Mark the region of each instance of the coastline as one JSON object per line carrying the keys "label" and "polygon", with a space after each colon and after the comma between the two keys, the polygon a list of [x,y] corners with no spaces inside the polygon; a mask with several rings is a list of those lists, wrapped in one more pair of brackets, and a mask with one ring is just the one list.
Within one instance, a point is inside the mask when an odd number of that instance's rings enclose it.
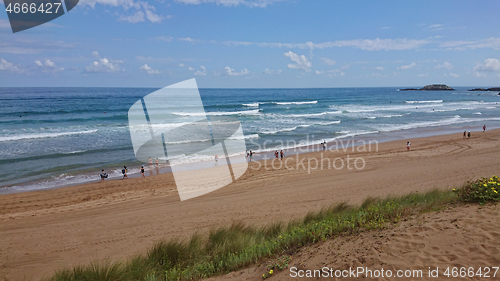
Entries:
{"label": "coastline", "polygon": [[[251,164],[246,173],[234,183],[206,195],[181,202],[170,173],[144,179],[136,178],[78,185],[66,188],[2,195],[0,221],[0,230],[4,238],[0,241],[2,268],[5,276],[12,279],[38,279],[51,274],[54,270],[108,258],[112,260],[123,259],[145,251],[154,243],[164,238],[185,237],[236,221],[260,225],[300,217],[312,210],[318,210],[323,206],[344,201],[357,205],[368,197],[384,197],[390,194],[397,195],[426,191],[434,188],[449,189],[460,186],[467,180],[498,174],[500,129],[474,133],[470,139],[463,139],[457,134],[412,139],[412,152],[406,152],[406,147],[399,141],[380,142],[378,151],[360,152],[355,149],[348,152],[327,152],[323,155],[328,158],[363,157],[367,163],[364,169],[323,169],[311,170],[279,168],[269,170],[256,162]],[[302,159],[320,158],[323,152],[311,152],[294,156],[291,165]],[[273,161],[267,160],[258,163],[270,165]]]}
{"label": "coastline", "polygon": [[[398,140],[409,140],[417,138],[438,136],[462,132],[464,130],[473,132],[481,132],[480,122],[474,125],[448,125],[421,127],[410,129],[385,132],[372,132],[350,136],[343,136],[331,138],[327,143],[329,148],[338,143],[343,147],[350,147],[359,145],[374,140],[381,143]],[[29,192],[41,190],[49,190],[81,185],[100,181],[99,180],[100,169],[91,173],[89,172],[83,174],[79,172],[74,175],[70,174],[62,174],[61,176],[83,176],[88,178],[95,174],[95,180],[86,180],[78,182],[62,184],[47,187],[41,186],[36,189],[31,187],[47,180],[41,181],[28,182],[22,185],[0,187],[0,196],[7,194]],[[293,155],[313,152],[322,150],[319,139],[312,144],[299,145],[292,148],[284,148],[285,155],[289,156]],[[146,176],[157,176],[160,174],[171,173],[171,167],[167,164],[160,164],[158,170],[154,164],[151,168],[145,162]],[[202,161],[198,162],[179,164],[178,170],[189,171],[202,169],[207,163],[213,161]],[[258,161],[273,158],[273,152],[275,148],[267,148],[265,151],[258,151],[255,155],[255,160]],[[104,167],[107,172],[111,170],[114,172],[113,176],[105,181],[117,180],[121,180],[121,168],[118,164]],[[130,172],[128,174],[129,178],[141,178],[140,165],[133,165],[127,165]],[[500,126],[493,126],[489,124],[488,130],[500,129]]]}

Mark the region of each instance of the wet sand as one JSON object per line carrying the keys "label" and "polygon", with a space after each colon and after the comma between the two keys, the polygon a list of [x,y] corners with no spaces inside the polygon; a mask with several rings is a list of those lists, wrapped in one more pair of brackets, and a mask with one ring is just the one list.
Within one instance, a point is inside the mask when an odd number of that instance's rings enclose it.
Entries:
{"label": "wet sand", "polygon": [[[187,237],[197,231],[205,231],[212,227],[229,224],[233,221],[242,221],[248,224],[265,224],[304,216],[308,212],[338,202],[346,201],[356,205],[369,196],[385,197],[390,194],[406,194],[417,191],[422,192],[435,188],[448,189],[460,186],[468,180],[500,174],[500,130],[484,132],[473,132],[471,139],[462,139],[461,133],[409,140],[412,144],[412,151],[406,152],[406,140],[382,143],[368,151],[360,151],[360,147],[342,151],[313,152],[288,157],[287,166],[279,165],[279,160],[251,163],[246,173],[233,183],[206,195],[185,201],[180,200],[171,174],[162,174],[142,179],[114,180],[50,190],[1,195],[0,201],[0,277],[10,280],[36,280],[52,274],[55,270],[75,265],[108,258],[112,260],[124,259],[135,254],[143,253],[158,240],[179,237]],[[344,168],[338,169],[325,167],[314,169],[315,159],[333,159],[341,158],[344,162]],[[356,158],[364,159],[365,167],[359,170],[352,166]],[[500,243],[498,236],[490,233],[488,237]],[[462,217],[468,214],[465,208],[459,212]],[[350,166],[346,168],[347,155],[351,159]],[[447,247],[441,251],[453,251],[452,246]],[[193,177],[200,177],[200,173],[193,171]],[[470,229],[477,231],[484,231],[479,227]],[[334,162],[339,168],[341,160]],[[410,253],[415,249],[408,246]],[[359,168],[363,162],[357,161]],[[432,235],[442,235],[439,231]]]}

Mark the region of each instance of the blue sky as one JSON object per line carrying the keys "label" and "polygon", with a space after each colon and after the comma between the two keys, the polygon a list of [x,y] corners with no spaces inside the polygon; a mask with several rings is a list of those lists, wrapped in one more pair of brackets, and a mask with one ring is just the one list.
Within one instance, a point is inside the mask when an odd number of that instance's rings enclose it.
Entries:
{"label": "blue sky", "polygon": [[201,88],[274,88],[420,86],[433,83],[443,83],[454,86],[500,86],[500,1],[416,1],[224,0],[81,0],[76,8],[47,24],[13,34],[5,11],[0,12],[0,86],[93,86],[116,87],[162,87],[195,77]]}

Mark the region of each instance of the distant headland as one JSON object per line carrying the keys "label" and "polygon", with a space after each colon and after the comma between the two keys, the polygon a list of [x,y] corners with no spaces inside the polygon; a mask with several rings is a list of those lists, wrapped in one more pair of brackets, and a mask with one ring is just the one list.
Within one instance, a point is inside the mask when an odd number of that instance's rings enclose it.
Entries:
{"label": "distant headland", "polygon": [[452,91],[456,90],[444,84],[433,84],[431,85],[427,85],[419,89],[415,88],[409,88],[399,89],[399,91]]}
{"label": "distant headland", "polygon": [[470,89],[467,91],[500,91],[500,87],[494,87],[490,88],[478,88]]}

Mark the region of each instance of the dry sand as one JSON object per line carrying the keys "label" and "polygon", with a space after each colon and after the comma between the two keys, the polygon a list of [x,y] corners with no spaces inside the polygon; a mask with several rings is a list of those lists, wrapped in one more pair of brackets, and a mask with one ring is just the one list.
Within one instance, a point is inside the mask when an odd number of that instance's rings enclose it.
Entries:
{"label": "dry sand", "polygon": [[[106,258],[113,260],[122,259],[144,252],[157,241],[163,238],[187,237],[195,232],[241,220],[248,224],[265,224],[304,216],[308,212],[333,203],[345,201],[356,205],[369,196],[384,197],[389,194],[406,194],[417,191],[422,192],[435,188],[448,189],[463,185],[466,180],[500,174],[500,130],[485,132],[473,132],[471,139],[462,139],[461,133],[412,140],[412,152],[406,152],[406,140],[380,143],[378,151],[358,152],[325,152],[323,158],[349,157],[366,159],[365,169],[325,169],[308,172],[307,158],[321,158],[320,152],[298,155],[298,161],[305,156],[304,169],[266,169],[262,163],[252,163],[246,173],[234,183],[206,195],[181,202],[170,173],[142,179],[115,180],[51,190],[4,195],[0,196],[0,278],[11,280],[36,280],[52,274],[55,270]],[[467,237],[491,240],[468,248],[473,254],[464,255],[463,247],[441,246],[421,252],[416,251],[438,242],[413,238],[397,239],[397,235],[384,243],[393,243],[392,247],[408,247],[393,254],[401,258],[374,258],[372,262],[382,261],[391,266],[405,268],[415,265],[431,266],[442,256],[458,256],[463,264],[481,254],[488,247],[490,255],[485,257],[489,263],[481,266],[498,266],[498,259],[489,258],[499,256],[500,239],[498,233],[481,224],[474,227],[472,218],[459,222],[471,232],[459,243],[468,243]],[[429,236],[448,241],[443,227],[430,225],[425,229]],[[473,208],[457,209],[457,216],[465,218],[474,213]],[[484,214],[484,222],[498,216],[498,209]],[[289,167],[296,167],[297,158],[290,156]],[[378,243],[379,238],[367,238],[366,243]],[[193,172],[194,178],[200,174]]]}

